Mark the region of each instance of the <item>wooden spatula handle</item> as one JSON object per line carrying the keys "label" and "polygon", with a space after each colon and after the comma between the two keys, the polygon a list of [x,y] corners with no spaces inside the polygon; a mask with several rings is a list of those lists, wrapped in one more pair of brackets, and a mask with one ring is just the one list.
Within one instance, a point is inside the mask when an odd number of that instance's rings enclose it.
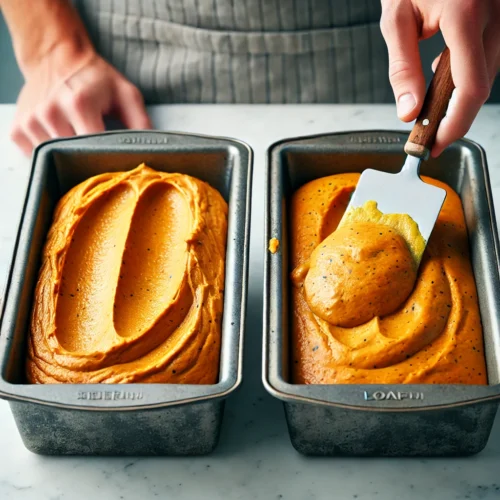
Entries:
{"label": "wooden spatula handle", "polygon": [[443,51],[435,73],[427,91],[423,106],[411,132],[408,140],[404,148],[406,153],[423,159],[427,159],[434,144],[438,128],[441,121],[445,115],[454,86],[451,74],[450,57],[449,49],[446,47]]}

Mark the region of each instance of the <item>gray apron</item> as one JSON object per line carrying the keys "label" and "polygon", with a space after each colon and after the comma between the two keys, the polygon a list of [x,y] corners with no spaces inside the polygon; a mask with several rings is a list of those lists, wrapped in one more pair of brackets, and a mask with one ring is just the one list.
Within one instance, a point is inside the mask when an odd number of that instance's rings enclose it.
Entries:
{"label": "gray apron", "polygon": [[141,89],[148,103],[353,103],[386,102],[393,100],[388,78],[387,50],[379,28],[381,9],[379,0],[77,0],[77,4],[95,45],[101,54]]}

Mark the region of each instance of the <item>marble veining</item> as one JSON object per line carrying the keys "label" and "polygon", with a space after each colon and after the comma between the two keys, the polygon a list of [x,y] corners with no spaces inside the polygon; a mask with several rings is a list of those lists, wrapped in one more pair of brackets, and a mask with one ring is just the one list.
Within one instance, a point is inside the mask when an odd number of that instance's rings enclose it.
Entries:
{"label": "marble veining", "polygon": [[[294,500],[350,499],[413,500],[500,499],[500,416],[496,420],[488,445],[482,453],[474,457],[454,459],[342,459],[305,458],[294,451],[289,441],[282,405],[265,393],[261,379],[262,244],[264,168],[266,147],[281,138],[345,130],[376,129],[409,129],[397,120],[394,106],[183,106],[151,107],[153,120],[158,129],[205,133],[237,137],[250,143],[255,153],[249,296],[243,386],[227,403],[219,447],[211,456],[196,458],[81,458],[36,456],[25,450],[6,402],[0,402],[0,500],[85,500],[92,498],[123,500],[170,498],[181,500],[204,498]],[[9,127],[14,115],[14,105],[0,105],[0,112],[0,214],[0,291],[3,291],[26,187],[30,163],[8,140]],[[500,106],[486,106],[468,134],[486,149],[495,201],[500,204]]]}

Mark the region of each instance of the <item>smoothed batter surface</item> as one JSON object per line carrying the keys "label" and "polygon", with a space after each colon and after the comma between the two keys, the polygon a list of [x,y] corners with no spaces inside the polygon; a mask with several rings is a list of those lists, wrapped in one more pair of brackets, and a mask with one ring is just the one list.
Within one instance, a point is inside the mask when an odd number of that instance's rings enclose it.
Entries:
{"label": "smoothed batter surface", "polygon": [[416,274],[415,258],[419,250],[418,237],[404,241],[413,231],[411,224],[402,224],[401,233],[382,223],[383,218],[373,223],[362,222],[364,215],[343,221],[342,226],[336,231],[360,174],[339,174],[310,182],[298,190],[292,198],[290,252],[292,271],[292,382],[297,383],[442,383],[487,384],[481,324],[475,284],[468,253],[467,233],[460,198],[449,186],[427,177],[425,181],[446,189],[447,197]]}
{"label": "smoothed batter surface", "polygon": [[227,221],[227,205],[219,193],[204,182],[186,175],[157,172],[142,164],[133,171],[98,175],[71,189],[59,202],[43,253],[41,270],[36,290],[28,352],[27,379],[34,383],[120,383],[143,382],[174,383],[216,383],[218,377]]}

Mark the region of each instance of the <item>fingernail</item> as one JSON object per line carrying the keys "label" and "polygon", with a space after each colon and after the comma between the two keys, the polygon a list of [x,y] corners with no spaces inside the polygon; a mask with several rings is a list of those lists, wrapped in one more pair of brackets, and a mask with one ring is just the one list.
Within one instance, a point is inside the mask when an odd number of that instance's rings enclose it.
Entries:
{"label": "fingernail", "polygon": [[414,97],[411,93],[405,93],[398,98],[397,107],[397,112],[400,117],[404,117],[414,109],[416,105],[416,101]]}

